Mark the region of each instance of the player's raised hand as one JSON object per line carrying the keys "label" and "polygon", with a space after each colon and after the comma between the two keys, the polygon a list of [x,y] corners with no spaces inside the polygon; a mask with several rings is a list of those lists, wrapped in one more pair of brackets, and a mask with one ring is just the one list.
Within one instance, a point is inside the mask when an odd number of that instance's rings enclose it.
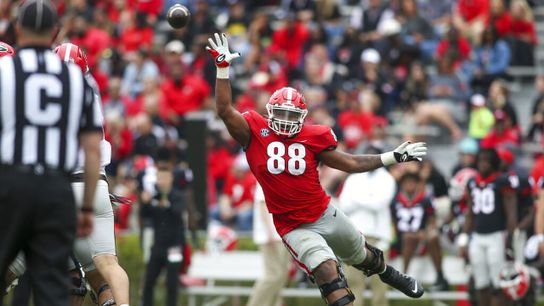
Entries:
{"label": "player's raised hand", "polygon": [[208,38],[209,46],[206,46],[206,49],[214,59],[215,65],[219,68],[228,68],[232,60],[236,58],[240,57],[240,53],[237,52],[231,53],[228,46],[228,42],[226,34],[224,33],[221,34],[215,33],[214,36],[215,39],[211,38],[212,37]]}
{"label": "player's raised hand", "polygon": [[402,144],[393,151],[381,154],[382,163],[386,166],[397,163],[413,161],[421,161],[423,157],[425,157],[427,153],[426,143],[422,142],[413,143],[409,142],[405,142]]}

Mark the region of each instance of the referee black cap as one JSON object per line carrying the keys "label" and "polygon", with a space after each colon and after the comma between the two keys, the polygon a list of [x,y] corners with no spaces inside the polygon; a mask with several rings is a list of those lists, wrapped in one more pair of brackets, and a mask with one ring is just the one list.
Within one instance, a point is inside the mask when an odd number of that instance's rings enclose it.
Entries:
{"label": "referee black cap", "polygon": [[54,28],[57,24],[57,13],[55,8],[53,4],[48,0],[27,0],[22,3],[19,9],[18,16],[18,21],[21,26],[28,29],[38,32],[45,31]]}

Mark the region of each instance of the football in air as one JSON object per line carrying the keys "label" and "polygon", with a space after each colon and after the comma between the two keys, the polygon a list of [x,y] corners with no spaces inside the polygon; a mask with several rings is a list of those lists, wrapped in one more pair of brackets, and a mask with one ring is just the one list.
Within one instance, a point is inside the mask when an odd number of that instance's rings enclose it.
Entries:
{"label": "football in air", "polygon": [[170,8],[167,13],[167,20],[171,27],[178,29],[185,27],[189,22],[190,18],[190,13],[187,7],[184,6],[180,4],[176,4],[171,7]]}

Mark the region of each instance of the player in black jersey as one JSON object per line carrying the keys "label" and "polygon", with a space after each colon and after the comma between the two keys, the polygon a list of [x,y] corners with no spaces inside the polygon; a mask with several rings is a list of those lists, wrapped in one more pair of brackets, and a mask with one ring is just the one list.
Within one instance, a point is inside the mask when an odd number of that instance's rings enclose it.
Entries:
{"label": "player in black jersey", "polygon": [[[512,236],[517,224],[517,202],[515,189],[506,176],[500,174],[500,158],[495,149],[482,149],[477,155],[477,176],[469,181],[467,186],[469,194],[467,214],[463,234],[459,235],[458,243],[462,255],[466,255],[468,246],[468,254],[473,273],[474,281],[477,294],[478,305],[489,305],[494,306],[503,305],[504,296],[500,289],[499,276],[501,269],[506,263],[506,252],[512,257]],[[472,235],[469,243],[468,234]]]}
{"label": "player in black jersey", "polygon": [[430,289],[437,291],[447,290],[449,285],[443,274],[441,265],[442,261],[441,251],[435,219],[434,209],[430,198],[426,196],[425,191],[420,189],[421,178],[418,173],[408,172],[399,179],[399,190],[392,202],[391,208],[394,222],[398,235],[401,240],[401,250],[403,261],[404,273],[407,273],[411,259],[412,259],[420,243],[426,243],[430,255],[437,274],[436,282]]}

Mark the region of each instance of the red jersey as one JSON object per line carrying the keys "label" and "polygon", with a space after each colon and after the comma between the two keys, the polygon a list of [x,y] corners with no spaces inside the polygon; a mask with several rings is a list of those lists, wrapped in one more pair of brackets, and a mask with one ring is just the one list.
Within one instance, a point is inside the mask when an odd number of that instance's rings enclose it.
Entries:
{"label": "red jersey", "polygon": [[320,184],[317,166],[319,162],[317,155],[325,150],[334,150],[337,145],[337,140],[330,127],[317,125],[304,125],[301,131],[293,137],[289,138],[275,134],[269,127],[267,119],[254,111],[250,111],[243,114],[251,129],[251,136],[246,152],[247,160],[252,171],[263,190],[268,209],[273,215],[275,227],[280,236],[283,236],[292,230],[303,224],[316,221],[327,208],[330,198],[325,192]]}
{"label": "red jersey", "polygon": [[248,171],[242,178],[238,178],[232,174],[228,176],[225,182],[224,190],[224,194],[229,196],[231,200],[232,207],[237,207],[245,203],[253,203],[254,197],[254,193],[256,182],[255,178],[253,174]]}
{"label": "red jersey", "polygon": [[185,75],[177,85],[173,79],[168,79],[164,81],[161,87],[163,94],[163,98],[161,110],[163,111],[163,116],[166,116],[169,111],[172,111],[181,116],[188,112],[198,110],[203,104],[210,93],[210,87],[206,81],[200,77],[189,75]]}
{"label": "red jersey", "polygon": [[338,124],[342,130],[345,143],[349,149],[356,148],[363,139],[368,138],[371,134],[372,130],[373,118],[373,114],[369,112],[348,110],[343,112],[339,114],[338,119]]}

